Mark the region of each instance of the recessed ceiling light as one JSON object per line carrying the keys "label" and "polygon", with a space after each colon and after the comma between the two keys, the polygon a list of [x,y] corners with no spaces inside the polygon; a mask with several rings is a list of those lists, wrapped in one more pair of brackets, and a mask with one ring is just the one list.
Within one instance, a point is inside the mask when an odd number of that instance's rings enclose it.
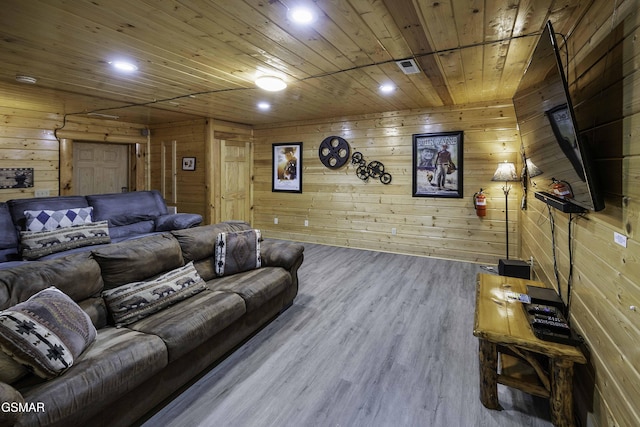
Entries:
{"label": "recessed ceiling light", "polygon": [[387,83],[388,84],[384,84],[379,87],[379,90],[384,93],[390,93],[394,91],[395,91],[396,88],[395,85]]}
{"label": "recessed ceiling light", "polygon": [[16,75],[15,80],[21,83],[30,84],[34,84],[38,81],[37,80],[35,77],[25,75]]}
{"label": "recessed ceiling light", "polygon": [[259,102],[257,105],[257,107],[261,110],[268,110],[272,107],[271,106],[269,103],[265,102]]}
{"label": "recessed ceiling light", "polygon": [[315,20],[315,16],[311,9],[303,6],[297,6],[288,10],[288,15],[291,20],[297,23],[304,24],[309,24]]}
{"label": "recessed ceiling light", "polygon": [[269,91],[280,91],[286,89],[287,85],[282,78],[274,76],[268,75],[263,75],[256,78],[255,84],[262,89]]}
{"label": "recessed ceiling light", "polygon": [[114,68],[120,71],[127,72],[133,72],[138,70],[137,66],[131,62],[123,61],[119,60],[117,61],[109,62]]}

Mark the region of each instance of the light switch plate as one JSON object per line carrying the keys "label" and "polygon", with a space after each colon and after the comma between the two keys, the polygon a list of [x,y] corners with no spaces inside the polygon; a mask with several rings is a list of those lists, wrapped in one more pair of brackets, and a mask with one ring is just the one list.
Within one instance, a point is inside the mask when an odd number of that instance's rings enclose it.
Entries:
{"label": "light switch plate", "polygon": [[627,237],[619,233],[615,232],[614,233],[614,242],[621,246],[626,248],[627,246]]}

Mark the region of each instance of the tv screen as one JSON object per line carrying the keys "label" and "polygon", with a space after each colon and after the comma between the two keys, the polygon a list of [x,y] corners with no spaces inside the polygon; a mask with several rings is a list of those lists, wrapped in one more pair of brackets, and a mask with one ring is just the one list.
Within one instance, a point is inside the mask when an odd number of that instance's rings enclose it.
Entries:
{"label": "tv screen", "polygon": [[534,191],[554,194],[573,204],[585,209],[597,211],[604,208],[603,198],[598,190],[587,146],[580,140],[573,109],[554,31],[551,22],[548,22],[540,38],[513,99],[518,126],[527,163],[527,172],[531,179]]}

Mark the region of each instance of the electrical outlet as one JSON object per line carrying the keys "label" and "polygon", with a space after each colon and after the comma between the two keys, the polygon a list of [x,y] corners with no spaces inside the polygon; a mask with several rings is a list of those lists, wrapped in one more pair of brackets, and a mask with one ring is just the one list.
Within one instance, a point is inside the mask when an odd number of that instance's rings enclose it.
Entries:
{"label": "electrical outlet", "polygon": [[614,242],[619,245],[625,248],[627,247],[627,237],[619,233],[615,232],[614,233]]}
{"label": "electrical outlet", "polygon": [[278,222],[278,218],[276,217],[274,217],[274,224],[276,224],[277,226]]}
{"label": "electrical outlet", "polygon": [[50,190],[48,189],[38,189],[40,190],[35,190],[35,197],[46,197],[50,196]]}
{"label": "electrical outlet", "polygon": [[391,234],[393,235],[397,235],[397,230],[395,227],[391,229]]}
{"label": "electrical outlet", "polygon": [[304,224],[305,227],[308,227],[309,223],[309,221],[305,219]]}

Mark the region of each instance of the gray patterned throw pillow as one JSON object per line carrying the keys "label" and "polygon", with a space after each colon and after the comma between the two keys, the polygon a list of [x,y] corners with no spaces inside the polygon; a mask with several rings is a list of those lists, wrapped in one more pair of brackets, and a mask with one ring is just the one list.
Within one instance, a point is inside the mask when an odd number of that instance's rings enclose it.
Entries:
{"label": "gray patterned throw pillow", "polygon": [[95,340],[97,332],[88,315],[69,297],[55,287],[50,287],[37,293],[25,301],[0,312],[0,349],[20,364],[28,366],[37,375],[47,380],[65,372],[91,343]]}
{"label": "gray patterned throw pillow", "polygon": [[231,275],[240,272],[252,270],[261,267],[261,257],[260,248],[261,234],[260,230],[247,230],[235,232],[223,232],[218,234],[216,241],[216,262],[215,266],[217,275],[222,276]]}
{"label": "gray patterned throw pillow", "polygon": [[29,231],[24,231],[20,232],[20,242],[22,249],[22,255],[24,259],[31,260],[37,259],[50,254],[61,252],[71,249],[86,246],[108,243],[111,242],[107,220],[97,222],[51,230],[39,231],[35,232]]}
{"label": "gray patterned throw pillow", "polygon": [[123,326],[133,323],[180,301],[190,297],[206,289],[206,284],[197,272],[191,261],[184,266],[180,267],[151,280],[131,283],[104,291],[102,295],[115,322],[116,326]]}

